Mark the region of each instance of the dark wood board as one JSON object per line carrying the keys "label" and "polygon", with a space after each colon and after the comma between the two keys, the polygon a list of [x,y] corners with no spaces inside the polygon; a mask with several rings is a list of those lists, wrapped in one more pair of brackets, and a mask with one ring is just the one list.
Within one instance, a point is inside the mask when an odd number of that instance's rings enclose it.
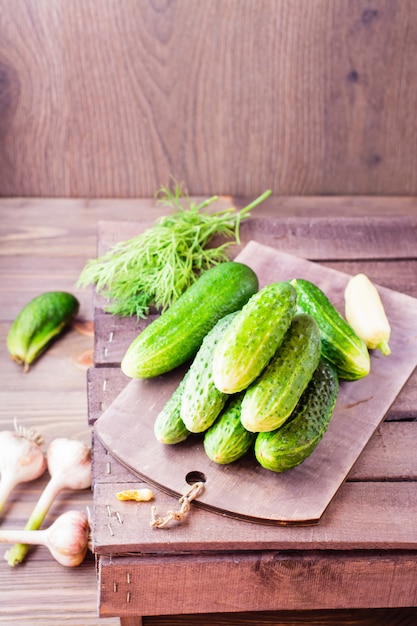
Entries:
{"label": "dark wood board", "polygon": [[[146,481],[170,493],[180,496],[189,488],[188,475],[194,471],[205,480],[205,488],[197,504],[220,513],[259,522],[289,524],[318,522],[323,513],[417,364],[417,299],[381,287],[381,293],[392,328],[392,356],[384,357],[377,352],[372,354],[371,374],[358,382],[342,382],[336,408],[327,433],[312,455],[300,466],[281,475],[262,469],[250,455],[233,464],[221,467],[213,463],[205,456],[201,436],[192,436],[185,442],[170,447],[156,441],[153,432],[154,419],[183,375],[181,368],[171,373],[153,379],[131,380],[110,406],[97,421],[95,427],[98,437],[105,447],[121,462]],[[251,266],[258,275],[261,287],[268,283],[299,276],[315,281],[340,309],[348,276],[340,272],[251,241],[245,247],[236,259]]]}

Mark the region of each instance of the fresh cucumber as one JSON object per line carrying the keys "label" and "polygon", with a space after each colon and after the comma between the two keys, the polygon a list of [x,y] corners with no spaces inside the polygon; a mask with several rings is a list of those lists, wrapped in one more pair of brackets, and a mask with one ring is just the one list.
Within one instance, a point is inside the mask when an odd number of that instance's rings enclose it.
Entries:
{"label": "fresh cucumber", "polygon": [[212,373],[213,357],[216,347],[238,312],[232,312],[220,319],[205,337],[188,370],[182,398],[180,411],[181,419],[189,430],[194,433],[202,432],[211,426],[225,405],[228,396],[217,388],[214,382]]}
{"label": "fresh cucumber", "polygon": [[241,404],[244,392],[242,392],[230,397],[224,409],[211,427],[206,432],[204,436],[204,446],[205,452],[212,461],[219,464],[226,464],[231,463],[244,456],[253,445],[257,435],[248,431],[243,427],[240,417],[241,413]]}
{"label": "fresh cucumber", "polygon": [[296,307],[296,292],[293,286],[286,282],[276,282],[266,286],[251,297],[234,319],[219,342],[214,354],[213,363],[213,378],[216,385],[219,390],[229,394],[239,392],[246,388],[258,377],[280,345],[295,313]]}
{"label": "fresh cucumber", "polygon": [[322,358],[311,380],[290,417],[284,425],[271,432],[262,432],[257,435],[254,448],[257,461],[265,468],[277,472],[283,472],[299,465],[309,457],[323,437],[328,427],[336,403],[339,386],[338,376],[336,370],[332,364]]}
{"label": "fresh cucumber", "polygon": [[291,281],[297,292],[297,310],[312,315],[316,320],[319,326],[322,343],[322,355],[334,365],[340,378],[348,380],[356,380],[362,378],[370,372],[370,356],[366,344],[356,333],[337,310],[322,290],[317,285],[307,280],[298,278]]}
{"label": "fresh cucumber", "polygon": [[206,334],[212,329],[216,322],[227,314],[240,309],[258,289],[258,279],[252,269],[241,263],[230,261],[218,265],[204,272],[171,306],[143,330],[133,341],[128,348],[121,362],[121,370],[130,378],[144,378],[153,377],[167,372],[194,357]]}
{"label": "fresh cucumber", "polygon": [[261,374],[247,390],[242,401],[241,421],[244,427],[251,432],[262,432],[274,430],[283,424],[291,414],[310,380],[320,360],[321,343],[318,325],[312,316],[305,314],[299,314],[294,317],[281,345],[267,366]]}
{"label": "fresh cucumber", "polygon": [[154,433],[157,440],[165,444],[175,444],[186,440],[191,433],[186,427],[181,418],[180,413],[181,404],[187,373],[185,375],[157,416],[154,423]]}
{"label": "fresh cucumber", "polygon": [[12,359],[24,366],[24,371],[28,370],[30,365],[47,349],[52,341],[61,334],[77,314],[79,309],[79,301],[70,293],[59,291],[51,291],[40,294],[24,306],[10,327],[7,337],[7,348]]}

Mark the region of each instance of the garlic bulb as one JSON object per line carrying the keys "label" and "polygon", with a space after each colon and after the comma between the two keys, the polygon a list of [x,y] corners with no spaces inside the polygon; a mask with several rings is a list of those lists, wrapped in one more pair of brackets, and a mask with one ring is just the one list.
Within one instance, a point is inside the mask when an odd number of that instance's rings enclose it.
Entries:
{"label": "garlic bulb", "polygon": [[34,480],[38,478],[45,472],[47,465],[46,459],[40,447],[42,442],[42,438],[38,433],[20,426],[15,422],[15,431],[0,431],[0,514],[3,509],[6,502],[11,492],[16,485]]}
{"label": "garlic bulb", "polygon": [[[88,550],[88,546],[90,530],[88,519],[84,513],[79,511],[69,511],[59,516],[49,528],[42,530],[0,530],[0,542],[5,543],[22,542],[22,544],[39,545],[45,545],[49,550],[55,559],[62,565],[68,567],[74,567],[82,563]],[[9,552],[6,552],[5,558],[9,561]]]}
{"label": "garlic bulb", "polygon": [[[35,530],[39,529],[55,499],[60,492],[66,489],[79,490],[91,487],[91,449],[82,442],[74,439],[56,438],[50,444],[47,451],[47,465],[51,477],[40,497],[26,524],[25,529],[30,530]],[[18,543],[8,551],[8,562],[12,567],[23,561],[30,546]]]}

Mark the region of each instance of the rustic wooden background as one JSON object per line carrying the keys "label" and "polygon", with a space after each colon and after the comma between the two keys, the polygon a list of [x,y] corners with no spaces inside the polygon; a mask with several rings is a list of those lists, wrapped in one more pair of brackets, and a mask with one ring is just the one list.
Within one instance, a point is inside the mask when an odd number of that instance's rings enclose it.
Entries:
{"label": "rustic wooden background", "polygon": [[412,195],[417,193],[417,1],[411,0],[0,0],[0,196],[126,197],[151,196],[171,175],[186,182],[191,194],[223,193],[252,196],[270,187],[277,195],[365,194],[388,195]]}

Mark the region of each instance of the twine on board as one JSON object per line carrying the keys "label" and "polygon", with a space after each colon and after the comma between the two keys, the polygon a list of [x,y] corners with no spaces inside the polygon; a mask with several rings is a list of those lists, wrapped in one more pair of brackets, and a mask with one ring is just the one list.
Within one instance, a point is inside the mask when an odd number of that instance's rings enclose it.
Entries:
{"label": "twine on board", "polygon": [[179,500],[180,508],[178,511],[169,510],[164,517],[159,517],[156,513],[156,507],[152,506],[152,514],[151,527],[162,528],[166,527],[171,520],[178,521],[183,521],[190,509],[191,502],[201,494],[204,489],[204,482],[195,482],[188,491],[188,492],[181,496]]}

